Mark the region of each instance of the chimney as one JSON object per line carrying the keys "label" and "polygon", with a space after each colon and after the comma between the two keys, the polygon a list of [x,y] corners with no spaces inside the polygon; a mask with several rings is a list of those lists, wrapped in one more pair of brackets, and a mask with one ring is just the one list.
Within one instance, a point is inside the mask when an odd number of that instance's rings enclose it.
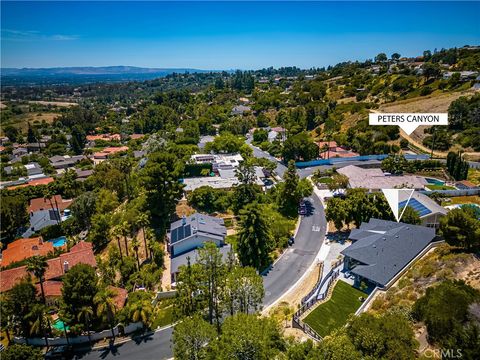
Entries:
{"label": "chimney", "polygon": [[65,260],[63,264],[63,269],[65,274],[69,269],[69,262]]}

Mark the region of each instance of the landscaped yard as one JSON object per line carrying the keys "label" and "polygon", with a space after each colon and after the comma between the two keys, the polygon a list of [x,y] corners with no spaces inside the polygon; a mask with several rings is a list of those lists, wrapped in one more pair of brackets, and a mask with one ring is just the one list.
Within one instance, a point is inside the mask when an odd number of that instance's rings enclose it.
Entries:
{"label": "landscaped yard", "polygon": [[329,335],[333,330],[345,325],[346,322],[349,316],[354,313],[361,305],[360,297],[368,297],[365,293],[340,280],[336,284],[331,297],[328,301],[320,305],[311,312],[303,321],[313,328],[317,333],[323,337]]}

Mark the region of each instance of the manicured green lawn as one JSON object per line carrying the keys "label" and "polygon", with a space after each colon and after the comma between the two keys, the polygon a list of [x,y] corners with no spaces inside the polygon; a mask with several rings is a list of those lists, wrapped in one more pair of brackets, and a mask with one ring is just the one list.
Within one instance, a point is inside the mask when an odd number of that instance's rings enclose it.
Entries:
{"label": "manicured green lawn", "polygon": [[154,311],[153,318],[151,326],[152,330],[158,327],[163,327],[172,323],[173,323],[173,299],[166,299],[159,302],[156,307]]}
{"label": "manicured green lawn", "polygon": [[346,322],[349,316],[355,312],[360,307],[361,303],[358,297],[368,297],[365,293],[340,280],[336,284],[331,297],[328,301],[320,305],[311,312],[303,321],[313,328],[317,333],[323,337],[331,333],[333,330],[343,326]]}

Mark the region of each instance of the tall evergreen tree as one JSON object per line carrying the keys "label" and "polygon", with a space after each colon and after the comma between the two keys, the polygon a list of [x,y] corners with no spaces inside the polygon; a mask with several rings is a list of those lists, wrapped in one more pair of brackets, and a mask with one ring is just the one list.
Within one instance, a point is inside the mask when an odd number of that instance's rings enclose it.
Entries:
{"label": "tall evergreen tree", "polygon": [[257,203],[253,203],[246,206],[240,213],[240,219],[237,249],[240,262],[244,266],[251,266],[260,271],[264,269],[269,264],[269,253],[272,249],[273,244],[273,240],[268,224],[261,208]]}

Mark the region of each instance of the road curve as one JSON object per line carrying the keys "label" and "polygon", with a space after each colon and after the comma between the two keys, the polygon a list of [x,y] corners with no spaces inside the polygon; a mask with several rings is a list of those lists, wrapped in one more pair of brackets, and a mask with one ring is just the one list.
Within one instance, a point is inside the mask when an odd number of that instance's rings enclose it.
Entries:
{"label": "road curve", "polygon": [[[265,295],[263,303],[264,307],[271,305],[295,284],[315,260],[317,254],[324,240],[326,225],[325,215],[323,206],[317,195],[313,194],[308,200],[309,208],[308,214],[302,217],[295,239],[294,245],[288,248],[284,253],[273,265],[269,272],[263,276]],[[89,350],[78,354],[76,358],[84,360],[112,359],[121,360],[168,359],[173,357],[172,346],[172,340],[173,328],[167,328],[138,341],[133,340],[117,346],[113,350]],[[282,177],[287,168],[273,157],[267,153],[251,145],[254,156],[265,158],[277,162],[276,173]],[[308,176],[309,171],[299,174],[303,177]]]}

